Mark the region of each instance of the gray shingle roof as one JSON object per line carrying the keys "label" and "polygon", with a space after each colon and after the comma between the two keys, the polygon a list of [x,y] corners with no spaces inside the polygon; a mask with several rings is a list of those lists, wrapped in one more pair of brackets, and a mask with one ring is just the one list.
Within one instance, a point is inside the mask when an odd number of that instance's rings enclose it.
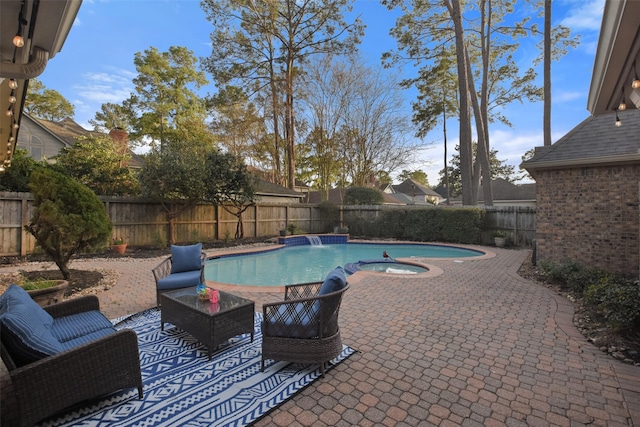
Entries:
{"label": "gray shingle roof", "polygon": [[406,194],[410,196],[412,195],[417,196],[423,195],[435,197],[441,197],[440,195],[428,187],[412,179],[408,178],[400,184],[391,186],[396,192]]}
{"label": "gray shingle roof", "polygon": [[[502,178],[497,178],[491,181],[491,185],[494,201],[519,201],[536,200],[536,188],[535,184],[527,184],[517,185],[509,182]],[[483,187],[480,184],[478,191],[478,201],[484,201]],[[460,194],[459,196],[452,198],[452,200],[459,201],[463,200]]]}
{"label": "gray shingle roof", "polygon": [[587,164],[636,161],[640,161],[640,109],[629,109],[618,114],[623,126],[615,127],[615,113],[596,116],[590,116],[553,144],[545,147],[536,147],[534,157],[522,163],[522,167],[531,170],[542,168],[565,166],[577,166]]}

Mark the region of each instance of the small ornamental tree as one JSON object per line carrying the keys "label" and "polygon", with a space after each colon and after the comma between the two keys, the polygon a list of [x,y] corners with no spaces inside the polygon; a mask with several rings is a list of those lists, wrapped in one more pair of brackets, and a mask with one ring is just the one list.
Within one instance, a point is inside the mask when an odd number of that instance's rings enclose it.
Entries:
{"label": "small ornamental tree", "polygon": [[55,263],[67,281],[70,277],[68,264],[72,256],[78,251],[98,248],[106,244],[112,230],[112,224],[100,199],[87,187],[47,167],[38,168],[32,173],[29,186],[34,197],[34,205],[33,214],[30,222],[24,229],[34,236],[38,244]]}
{"label": "small ornamental tree", "polygon": [[213,151],[207,155],[206,168],[206,178],[205,199],[221,207],[231,214],[235,215],[238,220],[235,236],[236,240],[244,237],[242,218],[242,213],[255,204],[257,184],[257,178],[249,172],[241,157],[237,157],[230,153],[221,153],[217,151]]}

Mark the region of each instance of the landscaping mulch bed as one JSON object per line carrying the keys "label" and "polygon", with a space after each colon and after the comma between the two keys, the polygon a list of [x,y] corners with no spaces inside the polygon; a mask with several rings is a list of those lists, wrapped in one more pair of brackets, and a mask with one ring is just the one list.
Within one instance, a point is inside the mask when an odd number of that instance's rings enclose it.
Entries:
{"label": "landscaping mulch bed", "polygon": [[601,315],[584,303],[583,299],[578,297],[567,289],[557,284],[547,282],[540,268],[532,265],[530,256],[523,264],[518,272],[523,277],[551,289],[566,298],[573,303],[575,311],[573,323],[587,339],[602,351],[623,362],[640,366],[640,331],[633,331],[619,332],[614,330],[607,325]]}

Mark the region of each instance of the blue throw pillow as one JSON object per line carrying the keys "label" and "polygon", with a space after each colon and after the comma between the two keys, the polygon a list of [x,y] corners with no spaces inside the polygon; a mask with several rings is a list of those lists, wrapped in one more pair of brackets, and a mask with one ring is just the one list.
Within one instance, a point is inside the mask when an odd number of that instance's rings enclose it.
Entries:
{"label": "blue throw pillow", "polygon": [[12,285],[5,293],[3,300],[3,313],[0,317],[0,334],[2,341],[15,363],[20,366],[36,361],[48,356],[61,352],[63,349],[59,341],[53,336],[49,319],[54,320],[51,316],[33,301],[29,295],[23,289],[16,285]]}
{"label": "blue throw pillow", "polygon": [[323,295],[337,291],[345,287],[346,285],[346,276],[343,267],[338,266],[329,273],[326,277],[319,291],[319,295]]}
{"label": "blue throw pillow", "polygon": [[27,312],[29,316],[34,316],[47,328],[51,328],[54,322],[53,317],[35,302],[27,292],[21,287],[15,284],[11,284],[0,298],[0,319],[10,310],[19,306],[20,305],[24,305],[23,310]]}
{"label": "blue throw pillow", "polygon": [[199,244],[184,246],[171,245],[172,265],[171,273],[177,273],[196,270],[200,270],[201,266],[201,261],[202,243],[197,243]]}

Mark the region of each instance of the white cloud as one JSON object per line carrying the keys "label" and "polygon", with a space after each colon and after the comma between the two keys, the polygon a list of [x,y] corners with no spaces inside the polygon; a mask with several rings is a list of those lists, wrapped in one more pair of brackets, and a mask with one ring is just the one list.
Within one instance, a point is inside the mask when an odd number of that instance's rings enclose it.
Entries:
{"label": "white cloud", "polygon": [[576,91],[561,91],[554,94],[552,98],[553,102],[563,102],[574,101],[578,99],[584,99],[586,95],[582,92]]}
{"label": "white cloud", "polygon": [[86,100],[89,103],[98,103],[97,108],[93,111],[99,111],[101,103],[120,103],[125,99],[129,97],[133,89],[130,77],[122,75],[105,73],[88,73],[83,76],[83,84],[75,85],[73,88],[79,98]]}
{"label": "white cloud", "polygon": [[568,8],[568,12],[564,19],[562,19],[561,24],[568,27],[573,31],[580,30],[584,30],[599,31],[602,20],[604,5],[604,0],[572,0]]}

